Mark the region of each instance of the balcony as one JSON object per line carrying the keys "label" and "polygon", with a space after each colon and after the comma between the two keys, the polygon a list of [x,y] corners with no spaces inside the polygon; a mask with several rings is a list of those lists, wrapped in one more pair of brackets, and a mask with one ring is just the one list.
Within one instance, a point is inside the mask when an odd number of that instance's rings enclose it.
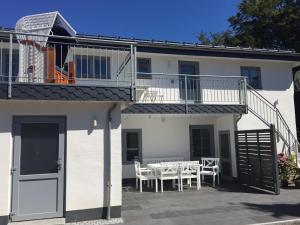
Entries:
{"label": "balcony", "polygon": [[[198,75],[155,73],[144,74],[136,72],[137,64],[135,43],[95,38],[75,37],[20,33],[0,31],[0,82],[8,86],[1,91],[7,91],[8,98],[14,97],[14,88],[22,85],[22,89],[16,92],[23,92],[24,86],[39,87],[39,92],[43,92],[41,85],[57,86],[64,90],[54,94],[59,98],[70,99],[62,94],[74,92],[80,87],[81,91],[70,97],[72,99],[79,95],[89,95],[92,100],[97,99],[97,95],[102,93],[103,87],[106,91],[107,95],[114,96],[118,90],[122,89],[127,97],[118,100],[134,101],[138,104],[169,104],[186,106],[191,105],[246,105],[246,82],[244,78],[239,76]],[[36,94],[33,90],[31,97]]]}
{"label": "balcony", "polygon": [[173,104],[204,104],[227,105],[246,105],[246,98],[245,91],[246,89],[244,77],[238,76],[199,75],[173,74],[154,73],[149,74],[144,74],[147,79],[135,79],[136,95],[136,102],[145,104],[149,103],[156,104],[154,103]]}

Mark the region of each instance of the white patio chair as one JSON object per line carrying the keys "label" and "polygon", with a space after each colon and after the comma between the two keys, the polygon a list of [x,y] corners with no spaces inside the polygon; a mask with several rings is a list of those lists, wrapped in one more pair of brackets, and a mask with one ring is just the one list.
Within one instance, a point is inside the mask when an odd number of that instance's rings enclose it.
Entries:
{"label": "white patio chair", "polygon": [[180,181],[179,166],[177,165],[166,165],[159,168],[158,169],[157,179],[159,179],[161,183],[161,192],[163,192],[163,181],[166,180],[172,180],[173,187],[175,186],[175,182],[177,179],[178,191],[180,191]]}
{"label": "white patio chair", "polygon": [[[154,174],[152,170],[147,168],[141,168],[140,166],[140,162],[136,161],[134,163],[135,167],[136,179],[136,189],[138,189],[138,182],[140,185],[140,192],[142,192],[142,189],[143,181],[147,181],[147,187],[149,187],[149,181],[151,181],[151,187],[153,187],[153,180],[155,180],[157,184],[157,179]],[[157,193],[157,190],[156,191]]]}
{"label": "white patio chair", "polygon": [[204,180],[204,176],[209,175],[209,176],[213,176],[213,187],[215,187],[215,178],[217,175],[217,182],[219,185],[219,158],[209,158],[203,157],[205,158],[201,158],[202,164],[201,172],[202,180]]}
{"label": "white patio chair", "polygon": [[190,188],[192,184],[192,179],[197,179],[197,190],[200,190],[201,186],[200,173],[200,168],[199,161],[197,165],[197,163],[184,163],[180,165],[180,187],[182,192],[183,190],[183,180],[185,180],[186,179],[188,184]]}

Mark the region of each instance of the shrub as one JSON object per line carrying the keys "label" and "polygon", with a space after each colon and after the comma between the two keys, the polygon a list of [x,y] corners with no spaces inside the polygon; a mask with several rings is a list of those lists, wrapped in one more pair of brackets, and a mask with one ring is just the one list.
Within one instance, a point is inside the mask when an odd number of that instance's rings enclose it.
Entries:
{"label": "shrub", "polygon": [[290,179],[295,177],[296,176],[297,168],[296,160],[294,155],[287,156],[282,153],[281,153],[277,155],[277,160],[279,172],[279,178],[282,183],[284,182],[288,182]]}

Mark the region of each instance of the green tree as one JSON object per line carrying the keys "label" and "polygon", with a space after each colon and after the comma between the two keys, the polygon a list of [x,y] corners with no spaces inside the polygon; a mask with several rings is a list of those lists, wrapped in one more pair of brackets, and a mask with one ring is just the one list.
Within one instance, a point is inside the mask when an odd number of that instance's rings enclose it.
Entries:
{"label": "green tree", "polygon": [[300,52],[300,0],[242,0],[238,6],[238,10],[236,14],[228,19],[230,26],[230,30],[220,33],[216,33],[217,38],[214,38],[214,34],[211,33],[207,34],[202,32],[202,37],[198,39],[201,43],[206,37],[209,41],[206,40],[206,44],[214,44],[218,39],[223,45],[263,48],[268,48],[293,49]]}

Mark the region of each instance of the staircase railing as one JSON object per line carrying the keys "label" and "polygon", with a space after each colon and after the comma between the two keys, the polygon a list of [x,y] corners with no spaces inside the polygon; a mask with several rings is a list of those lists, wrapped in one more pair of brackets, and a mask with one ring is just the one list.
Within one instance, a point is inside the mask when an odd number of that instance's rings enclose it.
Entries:
{"label": "staircase railing", "polygon": [[295,153],[299,165],[299,147],[300,145],[297,139],[294,135],[281,113],[277,107],[270,102],[263,96],[249,85],[247,85],[248,93],[247,91],[247,96],[248,110],[252,113],[268,126],[274,123],[277,136],[278,139],[281,139],[284,145],[282,151],[290,155],[292,151]]}

